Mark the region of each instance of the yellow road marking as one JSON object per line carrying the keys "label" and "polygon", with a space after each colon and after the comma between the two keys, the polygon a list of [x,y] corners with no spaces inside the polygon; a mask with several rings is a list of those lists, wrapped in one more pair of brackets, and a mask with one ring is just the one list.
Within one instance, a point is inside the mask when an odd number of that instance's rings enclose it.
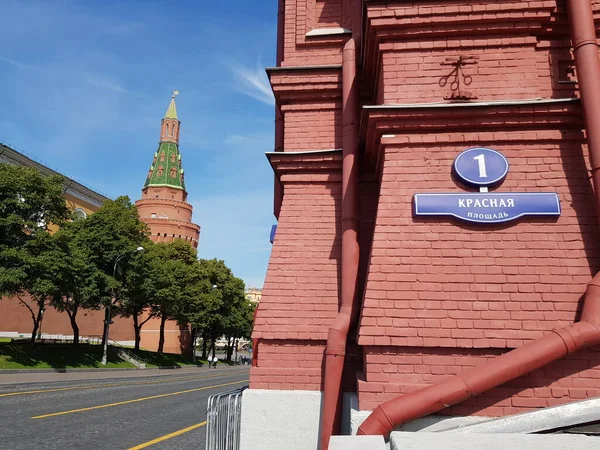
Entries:
{"label": "yellow road marking", "polygon": [[191,426],[169,434],[163,436],[128,449],[129,450],[140,450],[148,447],[155,444],[169,439],[206,425],[206,421],[199,423]]}
{"label": "yellow road marking", "polygon": [[30,417],[33,419],[39,419],[58,416],[75,413],[111,407],[134,403],[140,402],[142,401],[178,395],[209,389],[243,383],[249,381],[247,379],[234,382],[204,387],[185,390],[172,393],[161,394],[152,396],[135,399],[96,406],[77,409]]}
{"label": "yellow road marking", "polygon": [[27,395],[41,393],[47,393],[63,391],[74,390],[97,388],[107,387],[126,386],[157,384],[198,379],[211,379],[226,375],[234,375],[243,373],[246,371],[236,371],[234,372],[221,372],[221,375],[206,376],[182,377],[167,380],[163,380],[140,382],[134,382],[112,383],[92,385],[75,386],[59,388],[35,390],[31,391],[18,391],[0,394],[0,397],[16,396],[21,395]]}

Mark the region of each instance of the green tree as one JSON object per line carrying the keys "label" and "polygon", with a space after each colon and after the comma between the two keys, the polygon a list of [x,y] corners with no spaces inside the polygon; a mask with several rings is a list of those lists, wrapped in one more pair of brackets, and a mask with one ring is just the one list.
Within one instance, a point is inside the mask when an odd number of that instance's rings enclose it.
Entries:
{"label": "green tree", "polygon": [[108,276],[112,277],[115,259],[123,253],[129,251],[133,252],[136,248],[147,242],[148,230],[146,224],[139,219],[137,209],[127,196],[121,196],[114,200],[107,200],[98,211],[82,220],[75,222],[78,226],[74,237],[77,245],[89,251],[90,261]]}
{"label": "green tree", "polygon": [[245,286],[243,280],[232,276],[227,285],[224,294],[224,301],[220,312],[221,320],[218,330],[220,335],[225,335],[227,342],[226,360],[231,362],[232,353],[238,339],[251,333],[252,320],[254,308],[250,301],[246,298],[245,291]]}
{"label": "green tree", "polygon": [[[116,259],[133,253],[137,247],[147,242],[147,227],[139,218],[136,208],[127,197],[120,197],[115,200],[107,200],[98,211],[84,219],[66,224],[57,234],[64,239],[65,251],[68,257],[63,274],[60,278],[61,286],[61,295],[55,297],[52,304],[55,308],[68,314],[77,344],[79,331],[76,321],[77,313],[81,308],[94,309],[105,307],[105,320],[110,320],[108,313],[110,303],[116,304],[118,296],[121,286],[119,280],[121,271],[114,273]],[[132,258],[123,258],[118,268],[123,270]]]}
{"label": "green tree", "polygon": [[[8,249],[18,249],[38,233],[48,233],[48,224],[61,225],[67,219],[69,214],[63,194],[63,178],[58,176],[43,177],[36,169],[0,163],[0,252]],[[5,257],[0,253],[0,267],[12,267]]]}
{"label": "green tree", "polygon": [[57,291],[52,300],[52,305],[55,309],[68,315],[73,332],[73,342],[76,346],[79,342],[79,327],[77,323],[78,312],[82,309],[99,309],[102,304],[110,300],[111,279],[95,265],[89,249],[82,245],[78,238],[85,226],[85,219],[66,226],[57,232],[56,236],[62,247],[60,266],[60,270],[56,277]]}
{"label": "green tree", "polygon": [[[206,359],[207,353],[207,344],[210,334],[210,327],[213,322],[213,315],[218,313],[223,301],[222,291],[217,286],[223,285],[230,275],[225,265],[215,259],[211,260],[200,259],[193,267],[189,296],[188,301],[184,304],[181,314],[191,326],[192,330],[192,341],[195,346],[196,336],[203,336],[202,357]],[[195,347],[193,350],[193,356],[195,356]]]}
{"label": "green tree", "polygon": [[214,345],[217,338],[224,335],[228,341],[227,360],[230,360],[234,342],[245,334],[249,334],[248,328],[251,328],[253,308],[245,296],[245,286],[242,280],[234,276],[231,270],[222,260],[214,259],[206,260],[202,259],[199,265],[199,284],[196,292],[192,300],[187,306],[186,316],[196,332],[203,335],[203,358],[207,357],[206,352],[207,343],[210,339],[213,357],[215,352]]}
{"label": "green tree", "polygon": [[24,282],[20,284],[20,288],[11,292],[18,300],[21,305],[28,309],[31,316],[33,324],[30,343],[34,344],[37,333],[47,306],[51,304],[52,299],[58,292],[57,280],[60,274],[61,266],[64,256],[56,237],[46,233],[39,233],[31,240],[27,241],[23,248],[22,264],[21,269],[26,275]]}
{"label": "green tree", "polygon": [[120,289],[118,314],[124,317],[131,317],[133,321],[135,340],[135,350],[140,350],[141,335],[141,331],[144,325],[150,320],[155,317],[158,311],[156,308],[152,308],[154,300],[155,285],[151,272],[151,268],[156,264],[151,261],[157,257],[157,252],[154,248],[155,244],[148,239],[143,245],[145,251],[133,258],[123,271],[122,278],[122,289]]}
{"label": "green tree", "polygon": [[168,243],[159,243],[152,247],[153,255],[149,258],[150,264],[149,276],[151,280],[152,292],[148,292],[152,304],[151,308],[152,314],[160,318],[160,326],[158,352],[162,353],[164,349],[164,330],[166,321],[170,319],[175,320],[183,324],[187,323],[186,306],[194,297],[197,289],[196,276],[197,272],[196,267],[198,263],[195,250],[185,241],[177,239]]}
{"label": "green tree", "polygon": [[33,344],[46,306],[57,291],[55,280],[62,254],[55,238],[50,235],[48,227],[50,223],[62,225],[68,217],[68,211],[63,194],[63,179],[57,176],[45,177],[34,169],[0,163],[0,296],[15,296],[23,306],[27,308],[31,314],[33,325],[31,340]]}

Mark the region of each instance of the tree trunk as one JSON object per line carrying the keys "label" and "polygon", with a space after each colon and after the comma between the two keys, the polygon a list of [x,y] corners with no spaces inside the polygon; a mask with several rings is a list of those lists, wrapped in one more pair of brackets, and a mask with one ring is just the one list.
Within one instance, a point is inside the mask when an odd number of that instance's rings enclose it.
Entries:
{"label": "tree trunk", "polygon": [[231,337],[229,334],[227,337],[226,360],[227,362],[231,362],[232,345],[231,344]]}
{"label": "tree trunk", "polygon": [[203,360],[207,359],[207,335],[206,331],[203,331],[202,336],[203,343],[202,344],[202,358]]}
{"label": "tree trunk", "polygon": [[196,337],[197,331],[196,333],[196,328],[192,326],[191,329],[191,340],[192,358],[192,362],[196,364]]}
{"label": "tree trunk", "polygon": [[158,350],[156,351],[160,354],[164,353],[163,352],[164,346],[164,331],[165,325],[167,318],[166,314],[163,313],[161,316],[160,328],[159,339]]}
{"label": "tree trunk", "polygon": [[35,345],[35,341],[37,332],[39,327],[39,314],[38,316],[38,320],[35,320],[34,318],[34,324],[31,337],[31,344],[32,346]]}
{"label": "tree trunk", "polygon": [[67,308],[67,313],[69,317],[71,326],[73,331],[73,344],[78,346],[79,342],[79,328],[76,322],[77,309],[73,312],[70,312]]}
{"label": "tree trunk", "polygon": [[31,338],[31,346],[35,345],[35,339],[43,313],[42,313],[44,306],[44,301],[37,301],[38,309],[37,317],[34,312],[32,307],[28,305],[26,301],[22,299],[18,294],[17,296],[20,303],[28,309],[31,315],[32,320],[33,324],[33,328]]}
{"label": "tree trunk", "polygon": [[132,317],[133,317],[134,326],[135,344],[134,348],[135,352],[140,350],[141,332],[141,325],[139,325],[138,314],[134,313]]}
{"label": "tree trunk", "polygon": [[213,336],[211,336],[211,349],[213,360],[215,357],[215,344],[216,338]]}
{"label": "tree trunk", "polygon": [[108,314],[109,315],[108,309],[106,306],[104,311],[105,313],[104,317],[105,316],[104,320],[103,327],[102,344],[101,342],[102,347],[104,347],[107,337],[106,332],[107,331],[106,326],[106,321],[109,320]]}

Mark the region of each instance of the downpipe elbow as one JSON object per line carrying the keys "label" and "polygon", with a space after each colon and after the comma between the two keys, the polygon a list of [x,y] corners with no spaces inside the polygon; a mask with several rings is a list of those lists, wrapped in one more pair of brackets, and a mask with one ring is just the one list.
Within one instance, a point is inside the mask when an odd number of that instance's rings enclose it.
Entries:
{"label": "downpipe elbow", "polygon": [[357,432],[357,435],[377,435],[388,436],[394,426],[385,413],[382,407],[378,406],[360,426]]}

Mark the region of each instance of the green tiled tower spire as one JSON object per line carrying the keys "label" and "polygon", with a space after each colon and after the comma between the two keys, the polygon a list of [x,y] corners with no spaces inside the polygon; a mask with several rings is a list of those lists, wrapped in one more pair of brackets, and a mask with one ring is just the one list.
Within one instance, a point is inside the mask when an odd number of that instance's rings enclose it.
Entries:
{"label": "green tiled tower spire", "polygon": [[179,127],[180,123],[177,117],[175,101],[175,96],[179,93],[175,91],[162,122],[161,137],[158,149],[155,153],[144,187],[155,186],[165,186],[185,190],[184,175],[178,146],[179,136]]}

